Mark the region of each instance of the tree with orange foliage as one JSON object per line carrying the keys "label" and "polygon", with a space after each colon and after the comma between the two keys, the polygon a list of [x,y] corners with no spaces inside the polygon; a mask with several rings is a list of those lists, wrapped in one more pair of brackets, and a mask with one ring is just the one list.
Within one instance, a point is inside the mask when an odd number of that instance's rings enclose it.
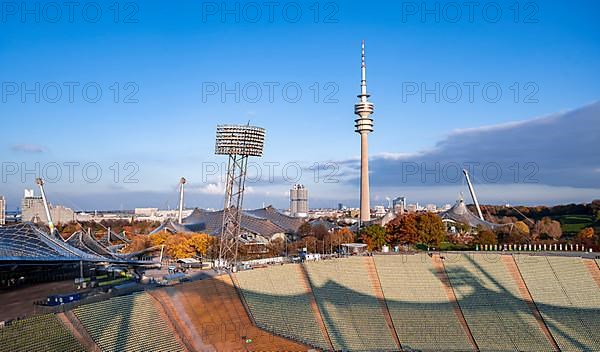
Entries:
{"label": "tree with orange foliage", "polygon": [[581,241],[589,240],[593,239],[593,238],[595,234],[594,229],[590,227],[588,227],[579,231],[578,236],[577,234],[578,239],[583,240]]}
{"label": "tree with orange foliage", "polygon": [[156,233],[149,236],[152,246],[160,246],[164,244],[171,235],[169,232],[165,231],[161,231],[161,232]]}
{"label": "tree with orange foliage", "polygon": [[522,221],[518,221],[514,223],[514,225],[515,229],[519,231],[518,232],[524,235],[529,236],[530,234],[530,230],[526,223]]}
{"label": "tree with orange foliage", "polygon": [[150,244],[152,246],[160,246],[164,245],[166,254],[172,258],[177,259],[201,256],[205,256],[215,242],[214,238],[206,234],[202,233],[171,234],[167,232],[160,232],[149,236]]}
{"label": "tree with orange foliage", "polygon": [[393,245],[398,245],[415,244],[419,242],[420,238],[417,229],[417,218],[416,214],[410,213],[398,217],[389,222],[386,226],[386,241]]}
{"label": "tree with orange foliage", "polygon": [[355,234],[347,227],[343,227],[343,228],[336,230],[331,233],[329,233],[324,237],[323,241],[326,248],[329,252],[333,252],[333,248],[338,248],[341,244],[354,242],[355,238]]}
{"label": "tree with orange foliage", "polygon": [[207,234],[202,233],[196,234],[196,233],[191,235],[191,237],[187,239],[187,244],[194,253],[195,256],[205,256],[211,246],[215,243],[215,239]]}
{"label": "tree with orange foliage", "polygon": [[174,234],[169,237],[165,243],[165,248],[167,255],[175,259],[188,258],[194,256],[195,252],[189,245],[187,236],[180,234]]}
{"label": "tree with orange foliage", "polygon": [[127,244],[124,248],[122,252],[125,253],[132,253],[144,250],[152,246],[151,242],[149,237],[144,235],[135,235],[129,244]]}

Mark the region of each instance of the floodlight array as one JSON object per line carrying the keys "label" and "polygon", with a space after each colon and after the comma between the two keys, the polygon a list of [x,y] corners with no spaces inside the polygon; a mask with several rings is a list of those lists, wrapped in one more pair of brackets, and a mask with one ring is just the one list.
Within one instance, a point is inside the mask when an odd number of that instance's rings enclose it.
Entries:
{"label": "floodlight array", "polygon": [[217,128],[215,154],[222,155],[236,155],[261,157],[263,153],[265,134],[265,129],[259,127],[244,125],[219,125]]}

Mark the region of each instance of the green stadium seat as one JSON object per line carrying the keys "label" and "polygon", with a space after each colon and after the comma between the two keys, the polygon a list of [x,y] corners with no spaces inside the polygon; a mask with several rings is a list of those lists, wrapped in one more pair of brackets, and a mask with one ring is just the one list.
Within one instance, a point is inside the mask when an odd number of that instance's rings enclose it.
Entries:
{"label": "green stadium seat", "polygon": [[85,305],[75,308],[74,312],[96,343],[103,351],[128,352],[159,351],[179,351],[183,350],[170,328],[157,311],[150,297],[144,292],[130,295],[113,298],[109,300]]}
{"label": "green stadium seat", "polygon": [[353,351],[392,351],[398,349],[389,331],[379,302],[369,279],[368,273],[363,257],[353,257],[347,259],[310,262],[305,264],[313,287],[313,291],[333,345],[336,350]]}
{"label": "green stadium seat", "polygon": [[583,263],[583,259],[576,257],[545,257],[523,256],[517,260],[519,268],[533,298],[555,340],[560,348],[565,351],[585,350],[590,351],[600,351],[600,289]]}
{"label": "green stadium seat", "polygon": [[409,349],[423,351],[439,351],[443,350],[462,351],[472,350],[473,348],[454,311],[454,304],[450,302],[430,257],[424,254],[422,255],[390,255],[374,257],[380,281],[396,331],[404,349]]}
{"label": "green stadium seat", "polygon": [[522,299],[516,282],[502,261],[500,255],[461,254],[448,257],[445,262],[446,271],[454,290],[464,316],[478,347],[483,351],[552,351],[552,347],[541,330],[527,302]]}
{"label": "green stadium seat", "polygon": [[301,280],[297,264],[286,265],[239,272],[236,275],[245,299],[258,326],[266,330],[282,336],[308,344],[321,349],[328,349],[328,344],[318,326],[310,306],[310,298],[305,288],[301,284]]}
{"label": "green stadium seat", "polygon": [[46,314],[12,322],[6,326],[0,329],[0,352],[30,352],[34,351],[59,352],[84,351],[84,349],[80,344],[54,314]]}

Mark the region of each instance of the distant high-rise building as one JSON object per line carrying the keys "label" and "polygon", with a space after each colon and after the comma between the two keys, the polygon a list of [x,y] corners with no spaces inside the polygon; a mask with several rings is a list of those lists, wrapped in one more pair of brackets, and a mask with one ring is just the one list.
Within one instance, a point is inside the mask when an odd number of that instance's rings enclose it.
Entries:
{"label": "distant high-rise building", "polygon": [[399,196],[401,197],[397,197],[392,201],[393,207],[393,211],[398,214],[398,213],[402,213],[407,210],[406,203],[406,197],[405,197]]}
{"label": "distant high-rise building", "polygon": [[308,216],[308,191],[304,185],[296,184],[298,185],[294,185],[290,191],[290,212],[292,216],[297,217],[304,217]]}
{"label": "distant high-rise building", "polygon": [[437,206],[434,204],[427,204],[425,208],[426,208],[426,211],[431,212],[435,212],[437,210]]}
{"label": "distant high-rise building", "polygon": [[412,213],[414,213],[418,211],[419,209],[418,203],[416,204],[408,204],[406,208],[407,212]]}
{"label": "distant high-rise building", "polygon": [[382,217],[386,214],[386,210],[384,206],[379,205],[374,207],[374,216],[377,217]]}
{"label": "distant high-rise building", "polygon": [[[21,213],[23,222],[39,222],[47,224],[48,220],[46,216],[43,200],[41,196],[35,196],[33,190],[27,189],[24,192],[24,197],[21,204]],[[56,206],[50,206],[50,211],[54,224],[64,223],[68,223],[75,220],[75,216],[72,209],[58,205]]]}
{"label": "distant high-rise building", "polygon": [[2,196],[0,196],[0,226],[2,226],[6,224],[6,205],[5,198]]}

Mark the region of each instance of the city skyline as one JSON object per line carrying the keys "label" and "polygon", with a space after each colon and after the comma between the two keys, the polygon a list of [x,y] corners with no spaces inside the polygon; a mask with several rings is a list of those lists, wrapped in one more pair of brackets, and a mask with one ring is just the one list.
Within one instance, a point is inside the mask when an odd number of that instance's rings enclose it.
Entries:
{"label": "city skyline", "polygon": [[[335,3],[338,8],[321,3],[318,15],[307,4],[298,23],[278,16],[253,23],[247,18],[221,17],[200,4],[186,3],[165,8],[155,4],[140,4],[133,23],[124,23],[126,8],[116,24],[108,7],[98,24],[79,18],[52,23],[42,16],[36,26],[7,15],[2,26],[2,115],[7,117],[0,149],[3,181],[0,193],[6,196],[8,211],[17,208],[24,188],[35,188],[35,176],[53,176],[54,162],[61,167],[60,183],[46,182],[50,202],[78,209],[109,209],[177,205],[177,182],[184,175],[189,181],[187,206],[222,207],[222,184],[213,174],[213,166],[222,164],[213,155],[213,128],[219,123],[251,123],[268,128],[264,162],[277,164],[274,178],[249,184],[247,206],[256,208],[264,203],[286,208],[289,186],[299,182],[311,189],[311,206],[334,206],[339,202],[358,207],[358,159],[360,155],[352,125],[358,75],[356,48],[364,38],[369,45],[369,84],[378,104],[376,131],[370,137],[371,204],[375,206],[401,194],[423,203],[452,204],[466,188],[461,180],[453,177],[456,164],[480,163],[473,175],[481,203],[548,204],[589,201],[600,196],[600,159],[590,148],[600,136],[598,114],[600,44],[595,37],[600,25],[592,18],[600,6],[592,1],[562,12],[564,5],[542,3],[536,12],[520,3],[520,17],[502,2],[503,16],[497,23],[477,12],[473,22],[464,14],[456,23],[446,16],[425,15],[404,3],[388,4],[385,12],[379,7],[365,8],[358,2]],[[98,163],[103,177],[97,182],[87,182],[79,171],[88,163]],[[267,23],[288,30],[283,34],[269,33],[269,40],[260,41]],[[290,177],[299,166],[304,177],[283,180],[285,163]],[[79,163],[72,184],[66,164]],[[497,163],[504,174],[497,181],[492,175]],[[99,101],[94,102],[93,90],[99,87],[103,93]],[[496,103],[492,92],[499,87],[503,94]],[[240,94],[222,93],[239,85]],[[297,102],[293,93],[299,87],[303,94]],[[62,97],[53,103],[58,85]],[[75,92],[72,104],[68,99],[71,87]],[[271,167],[261,163],[263,176]],[[455,103],[457,88],[463,94]],[[124,182],[129,175],[138,182]],[[103,40],[87,42],[89,36]],[[262,93],[255,103],[257,88]],[[429,9],[440,3],[428,2]]]}

